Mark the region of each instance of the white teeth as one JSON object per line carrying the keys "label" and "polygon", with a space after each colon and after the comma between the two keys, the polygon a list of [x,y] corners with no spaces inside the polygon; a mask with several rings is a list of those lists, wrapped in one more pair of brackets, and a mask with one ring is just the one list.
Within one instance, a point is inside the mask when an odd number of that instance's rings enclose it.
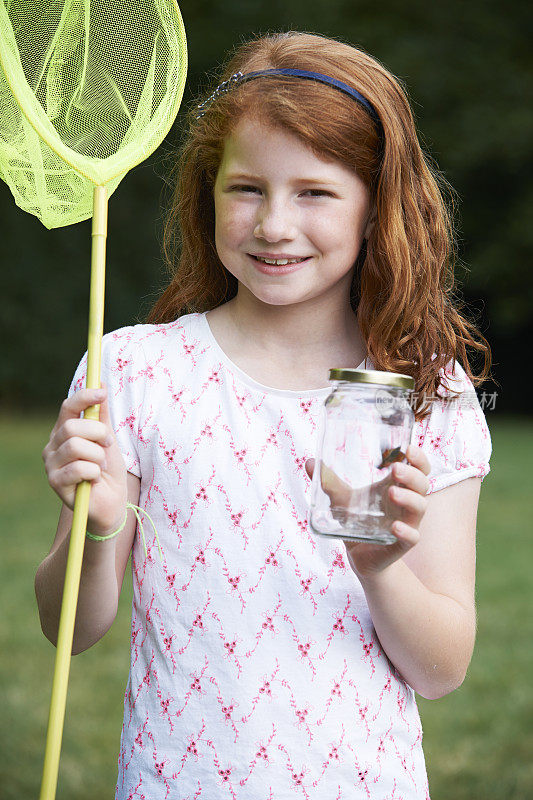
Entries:
{"label": "white teeth", "polygon": [[288,264],[299,263],[305,259],[305,257],[290,260],[288,259],[281,259],[277,260],[269,259],[257,256],[255,256],[256,259],[264,263],[271,265],[283,266]]}

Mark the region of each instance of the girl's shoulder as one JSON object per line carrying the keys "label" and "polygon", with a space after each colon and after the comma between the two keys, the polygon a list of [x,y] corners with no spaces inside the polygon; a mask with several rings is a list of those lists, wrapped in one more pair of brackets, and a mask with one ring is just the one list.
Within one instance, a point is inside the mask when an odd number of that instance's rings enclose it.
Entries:
{"label": "girl's shoulder", "polygon": [[481,426],[486,429],[485,415],[475,388],[461,364],[457,361],[450,360],[445,367],[439,371],[441,382],[435,394],[424,400],[430,400],[430,415],[425,418],[425,427],[431,427],[438,424],[442,427],[451,428]]}
{"label": "girl's shoulder", "polygon": [[475,396],[475,389],[470,379],[459,361],[455,361],[451,359],[446,366],[439,371],[441,382],[438,392],[439,398],[451,398],[456,395],[465,393],[473,393]]}
{"label": "girl's shoulder", "polygon": [[119,357],[121,353],[127,352],[133,359],[153,357],[154,355],[175,353],[180,351],[175,345],[186,344],[198,336],[199,320],[200,314],[194,313],[184,315],[169,323],[146,324],[141,323],[123,327],[111,331],[104,335],[102,344],[104,353],[108,358]]}
{"label": "girl's shoulder", "polygon": [[430,414],[418,422],[416,428],[415,443],[424,449],[431,463],[430,486],[429,493],[436,491],[470,477],[484,477],[490,470],[489,462],[492,450],[490,434],[480,400],[470,379],[459,362],[450,360],[440,372],[441,384],[435,396],[431,398],[431,409]]}

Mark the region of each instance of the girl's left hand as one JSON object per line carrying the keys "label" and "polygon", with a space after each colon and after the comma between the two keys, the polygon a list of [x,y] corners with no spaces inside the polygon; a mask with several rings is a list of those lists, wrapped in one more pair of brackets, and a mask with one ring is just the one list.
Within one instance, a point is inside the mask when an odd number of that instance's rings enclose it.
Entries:
{"label": "girl's left hand", "polygon": [[[421,449],[410,444],[406,452],[407,463],[393,463],[390,476],[386,479],[388,507],[386,513],[394,518],[391,530],[398,540],[394,544],[386,545],[344,540],[351,566],[358,576],[362,577],[380,572],[399,559],[419,541],[420,535],[418,529],[427,507],[428,500],[426,496],[429,486],[428,476],[431,468],[426,455]],[[343,506],[341,495],[345,486],[337,477],[338,487],[335,487],[335,474],[328,470],[328,488],[324,490],[330,497],[332,506]],[[308,459],[305,464],[308,475],[312,478],[314,467],[314,459]]]}

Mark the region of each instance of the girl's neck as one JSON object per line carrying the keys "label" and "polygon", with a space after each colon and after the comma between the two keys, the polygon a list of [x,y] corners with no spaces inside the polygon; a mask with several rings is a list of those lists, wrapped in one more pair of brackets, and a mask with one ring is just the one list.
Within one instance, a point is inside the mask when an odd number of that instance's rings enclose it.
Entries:
{"label": "girl's neck", "polygon": [[229,357],[246,371],[254,369],[258,375],[264,368],[270,377],[274,377],[278,371],[289,371],[293,375],[301,375],[302,388],[313,388],[327,385],[329,368],[337,366],[357,367],[366,357],[366,347],[360,332],[356,316],[350,307],[325,309],[322,302],[320,309],[311,302],[295,304],[288,306],[277,306],[251,301],[239,295],[206,315],[212,331],[219,344]]}

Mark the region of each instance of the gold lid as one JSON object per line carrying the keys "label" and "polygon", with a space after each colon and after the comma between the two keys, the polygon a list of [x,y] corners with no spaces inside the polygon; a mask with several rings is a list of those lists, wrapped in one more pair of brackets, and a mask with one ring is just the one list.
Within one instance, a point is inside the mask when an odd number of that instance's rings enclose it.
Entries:
{"label": "gold lid", "polygon": [[335,368],[330,370],[329,380],[343,381],[391,386],[408,390],[414,389],[414,379],[410,376],[391,372],[371,370]]}

